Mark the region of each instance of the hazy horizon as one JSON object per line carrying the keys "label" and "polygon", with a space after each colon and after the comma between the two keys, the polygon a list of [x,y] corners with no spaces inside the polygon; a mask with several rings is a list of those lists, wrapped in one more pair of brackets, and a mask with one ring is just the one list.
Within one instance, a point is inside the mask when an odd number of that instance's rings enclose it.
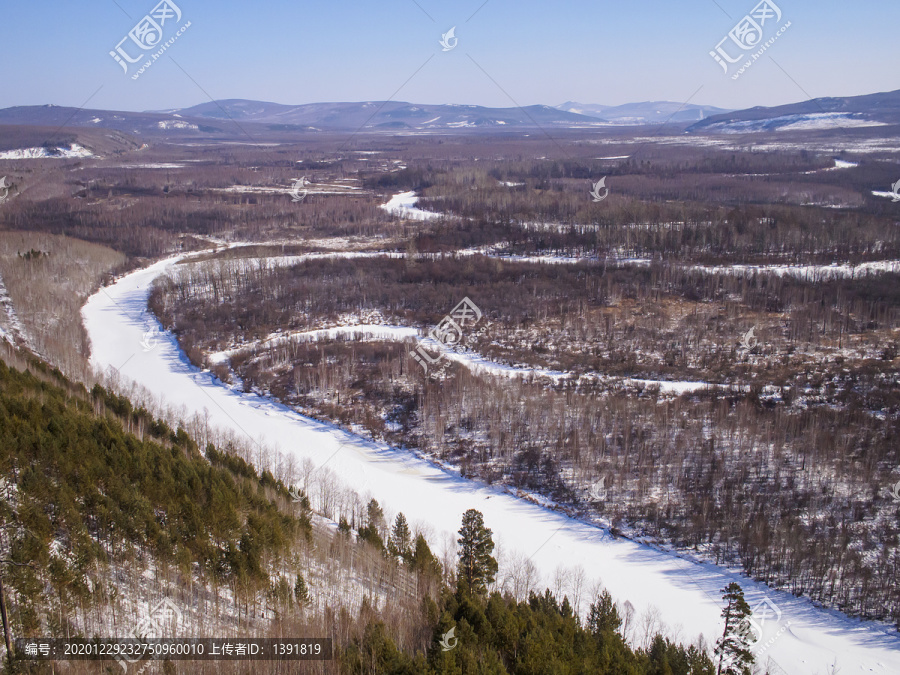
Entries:
{"label": "hazy horizon", "polygon": [[[189,104],[164,108],[152,108],[135,110],[123,107],[111,108],[97,108],[88,104],[85,109],[92,109],[140,113],[164,113],[168,111],[184,110],[210,102],[245,101],[288,106],[327,104],[379,103],[389,102],[401,104],[428,105],[480,106],[484,104],[461,101],[428,101],[400,99],[361,99],[293,101],[279,101],[268,99],[260,99],[237,96],[225,96],[221,98],[200,100]],[[615,107],[632,104],[637,105],[655,103],[680,103],[676,101],[657,98],[652,99],[632,100],[611,104],[601,101],[589,101],[570,99],[557,102],[535,102],[524,105],[543,105],[558,107],[568,102],[587,106],[602,106]],[[54,101],[45,101],[36,103],[25,103],[2,107],[31,106],[43,106],[70,107]],[[734,110],[738,109],[703,101],[691,100],[687,105],[714,107]],[[805,97],[764,107],[794,104],[809,100]],[[880,90],[851,95],[861,96],[888,92],[897,90]],[[517,106],[511,105],[483,105],[489,108],[513,108]],[[837,93],[829,97],[843,97],[844,95]]]}
{"label": "hazy horizon", "polygon": [[[900,89],[900,74],[889,66],[900,54],[892,29],[900,22],[900,5],[875,0],[863,8],[804,0],[780,0],[772,4],[782,16],[772,18],[760,44],[767,40],[775,22],[791,25],[737,81],[709,54],[757,4],[756,0],[688,0],[682,3],[651,2],[615,5],[577,0],[551,7],[533,0],[477,0],[446,6],[431,0],[389,0],[376,6],[356,2],[328,6],[277,2],[251,8],[231,0],[210,5],[191,0],[173,2],[181,14],[163,27],[163,45],[175,27],[191,24],[137,81],[109,53],[118,47],[137,58],[139,50],[123,37],[158,6],[156,0],[116,0],[71,10],[59,0],[40,6],[23,4],[7,7],[1,33],[7,62],[29,65],[6,71],[7,86],[0,92],[0,107],[49,104],[110,110],[141,111],[184,108],[210,101],[236,98],[294,105],[323,102],[398,101],[503,107],[562,104],[567,101],[612,106],[638,102],[669,101],[734,109],[786,104],[824,96],[852,96]],[[455,26],[451,49],[442,49],[441,36]],[[723,49],[737,50],[729,41]]]}

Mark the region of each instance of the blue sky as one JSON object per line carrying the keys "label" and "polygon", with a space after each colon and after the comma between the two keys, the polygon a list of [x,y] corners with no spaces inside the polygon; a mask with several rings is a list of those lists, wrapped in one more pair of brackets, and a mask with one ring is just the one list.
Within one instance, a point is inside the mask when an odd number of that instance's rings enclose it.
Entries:
{"label": "blue sky", "polygon": [[[161,59],[136,81],[125,75],[108,53],[159,0],[50,0],[17,4],[6,0],[0,23],[0,55],[3,65],[0,107],[49,103],[107,109],[152,110],[191,106],[213,99],[244,98],[290,103],[397,99],[422,103],[462,103],[501,106],[562,103],[567,100],[607,104],[652,100],[688,101],[734,108],[787,103],[812,97],[852,95],[900,89],[900,4],[895,0],[865,0],[859,4],[825,0],[774,0],[792,26],[751,69],[734,82],[708,54],[758,0],[594,0],[400,0],[316,2],[301,1],[174,0],[191,26]],[[455,50],[442,52],[439,37],[454,25],[459,42]]]}

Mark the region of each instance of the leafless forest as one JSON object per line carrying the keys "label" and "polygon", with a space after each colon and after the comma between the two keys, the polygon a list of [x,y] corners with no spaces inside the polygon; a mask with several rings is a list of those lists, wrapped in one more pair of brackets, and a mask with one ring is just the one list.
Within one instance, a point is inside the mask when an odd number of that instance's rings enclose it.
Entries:
{"label": "leafless forest", "polygon": [[[358,430],[530,499],[544,501],[623,536],[674,546],[851,615],[900,622],[900,524],[889,488],[898,480],[900,424],[900,222],[889,201],[871,197],[871,186],[891,183],[884,154],[831,151],[830,139],[817,134],[777,152],[739,136],[728,144],[690,146],[675,135],[650,142],[626,133],[571,131],[554,140],[503,135],[426,137],[378,135],[250,145],[157,143],[145,149],[107,138],[109,160],[32,160],[9,166],[15,195],[0,207],[0,273],[7,295],[0,325],[20,347],[31,348],[68,376],[96,382],[78,310],[86,297],[116,275],[168,255],[205,252],[155,284],[149,307],[195,365],[210,369],[227,385],[268,395],[311,416]],[[443,579],[452,578],[454,550],[435,551],[434,567],[412,571],[326,524],[343,520],[354,532],[368,523],[367,502],[326,473],[306,485],[314,525],[284,558],[265,561],[274,578],[302,572],[313,589],[308,612],[290,600],[292,588],[202,585],[199,589],[174,561],[159,574],[189,602],[205,608],[227,589],[234,624],[270,631],[343,632],[342,645],[361,635],[373,611],[411,651],[426,649],[433,635],[420,627]],[[465,296],[484,313],[451,357],[425,371],[411,356],[416,338],[384,339],[366,329],[386,325],[428,332]],[[199,448],[211,441],[274,473],[265,495],[290,510],[283,486],[305,473],[236,447],[233,439],[207,438],[201,419],[186,426]],[[525,561],[507,560],[498,587],[524,599],[535,583]],[[379,206],[403,191],[416,191],[419,207],[440,214],[428,220],[389,213]],[[88,633],[110,621],[109,608],[84,602],[72,623]],[[561,571],[559,592],[587,597],[589,581]],[[150,559],[134,550],[111,565],[137,575]],[[597,176],[608,176],[609,199],[594,204],[588,190]],[[291,183],[304,175],[310,190],[301,203],[290,201]],[[345,331],[329,338],[312,332],[334,328]],[[835,170],[835,159],[852,160],[853,167]],[[392,513],[378,533],[387,542]]]}

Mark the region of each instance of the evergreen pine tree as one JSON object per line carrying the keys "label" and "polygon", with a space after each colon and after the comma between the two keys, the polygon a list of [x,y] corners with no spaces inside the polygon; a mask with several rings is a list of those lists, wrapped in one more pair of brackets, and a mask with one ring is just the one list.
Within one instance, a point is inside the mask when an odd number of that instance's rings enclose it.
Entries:
{"label": "evergreen pine tree", "polygon": [[440,561],[432,553],[424,536],[419,534],[416,538],[410,561],[410,568],[424,575],[440,579],[442,575],[442,567]]}
{"label": "evergreen pine tree", "polygon": [[389,551],[394,555],[398,555],[404,559],[408,559],[411,554],[411,536],[406,517],[401,511],[396,517],[388,544]]}
{"label": "evergreen pine tree", "polygon": [[371,544],[383,552],[385,548],[382,537],[382,531],[384,527],[384,517],[382,509],[376,500],[372,498],[367,507],[367,521],[366,526],[358,529],[359,538]]}
{"label": "evergreen pine tree", "polygon": [[367,525],[372,528],[381,535],[385,523],[383,511],[378,502],[373,498],[367,506]]}
{"label": "evergreen pine tree", "polygon": [[725,619],[725,627],[722,635],[716,642],[715,654],[718,658],[718,664],[717,675],[751,675],[751,667],[756,660],[750,649],[751,629],[749,619],[752,612],[744,597],[743,590],[739,584],[732,582],[723,589],[723,600],[727,601],[721,616]]}
{"label": "evergreen pine tree", "polygon": [[462,525],[459,531],[460,538],[458,540],[459,547],[458,576],[460,582],[464,582],[473,593],[485,593],[488,585],[494,582],[496,573],[498,569],[498,563],[492,556],[494,545],[492,538],[492,531],[484,525],[483,515],[475,509],[469,509],[463,516]]}
{"label": "evergreen pine tree", "polygon": [[298,573],[294,589],[294,595],[298,604],[302,607],[306,606],[310,600],[308,589],[305,581],[302,575]]}
{"label": "evergreen pine tree", "polygon": [[603,631],[617,632],[622,625],[622,621],[617,608],[609,592],[605,589],[596,600],[590,606],[587,627],[595,637],[599,637]]}

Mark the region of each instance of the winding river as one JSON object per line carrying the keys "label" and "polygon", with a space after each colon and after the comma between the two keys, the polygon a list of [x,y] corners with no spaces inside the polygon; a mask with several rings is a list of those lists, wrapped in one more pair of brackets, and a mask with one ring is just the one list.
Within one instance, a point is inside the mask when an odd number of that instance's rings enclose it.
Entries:
{"label": "winding river", "polygon": [[686,643],[702,633],[711,645],[720,633],[721,589],[732,580],[740,582],[752,608],[767,596],[780,610],[763,624],[758,663],[775,663],[770,673],[811,674],[838,672],[842,675],[869,673],[900,674],[900,637],[890,627],[851,619],[751,581],[732,570],[687,560],[675,554],[611,536],[603,530],[506,493],[503,489],[466,479],[407,452],[368,441],[306,417],[274,401],[232,389],[190,364],[171,333],[161,333],[157,345],[142,344],[146,331],[161,329],[146,307],[151,281],[171,268],[179,258],[169,258],[128,275],[92,296],[81,311],[92,346],[92,364],[99,369],[116,368],[122,378],[136,381],[167,404],[194,413],[208,413],[211,424],[264,443],[320,466],[327,464],[350,488],[379,500],[388,514],[404,511],[412,525],[421,524],[437,553],[442,543],[454,536],[466,508],[480,509],[504,556],[516,551],[532,560],[541,576],[541,587],[549,584],[557,567],[581,565],[588,575],[584,593],[590,592],[591,582],[600,580],[619,602],[627,600],[635,607],[635,622],[651,607],[657,608],[660,619]]}

